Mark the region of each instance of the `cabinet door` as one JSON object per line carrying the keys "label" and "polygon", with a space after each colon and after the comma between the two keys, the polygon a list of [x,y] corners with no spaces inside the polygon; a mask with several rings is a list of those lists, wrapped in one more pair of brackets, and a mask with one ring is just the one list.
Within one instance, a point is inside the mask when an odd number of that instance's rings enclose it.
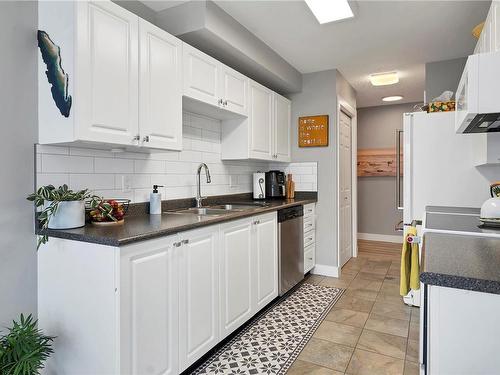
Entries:
{"label": "cabinet door", "polygon": [[161,149],[182,150],[182,41],[144,20],[140,20],[139,30],[140,60],[139,58],[140,73],[139,86],[140,90],[139,105],[140,133],[143,146]]}
{"label": "cabinet door", "polygon": [[181,263],[179,280],[180,284],[179,317],[179,344],[181,371],[183,371],[201,357],[215,345],[217,344],[219,336],[218,324],[219,320],[218,274],[219,270],[218,255],[218,226],[205,228],[184,233],[182,237],[184,244],[179,250]]}
{"label": "cabinet door", "polygon": [[222,339],[239,327],[253,315],[252,304],[253,291],[252,282],[253,275],[252,226],[252,222],[249,218],[239,221],[231,222],[221,226],[220,245],[220,318],[221,323],[220,330]]}
{"label": "cabinet door", "polygon": [[271,160],[273,151],[273,115],[272,110],[273,104],[273,98],[272,91],[261,85],[251,80],[250,85],[250,106],[249,121],[250,143],[250,157],[257,159]]}
{"label": "cabinet door", "polygon": [[230,111],[246,116],[248,115],[248,89],[249,79],[245,76],[234,70],[226,66],[221,64],[221,85],[222,97],[224,101],[223,108]]}
{"label": "cabinet door", "polygon": [[254,239],[255,243],[256,263],[256,311],[261,309],[278,296],[278,254],[277,221],[276,213],[256,217],[254,222],[255,230]]}
{"label": "cabinet door", "polygon": [[138,133],[138,17],[110,1],[77,1],[77,49],[76,53],[77,67],[74,102],[75,110],[75,139],[127,145],[137,144],[134,138]]}
{"label": "cabinet door", "polygon": [[170,374],[174,375],[179,373],[178,362],[178,267],[173,248],[174,236],[139,243],[124,247],[120,249],[121,260],[120,275],[120,300],[121,350],[120,357],[121,365],[120,374],[154,374],[161,375]]}
{"label": "cabinet door", "polygon": [[492,26],[493,50],[495,52],[500,51],[500,1],[495,1],[492,3],[492,7],[490,11],[491,14],[490,14]]}
{"label": "cabinet door", "polygon": [[275,125],[274,141],[275,151],[275,159],[284,162],[289,162],[291,158],[290,143],[291,110],[291,102],[287,99],[275,93],[274,95]]}
{"label": "cabinet door", "polygon": [[183,59],[184,73],[183,77],[184,83],[183,95],[211,105],[218,106],[221,99],[221,95],[219,89],[220,62],[187,44],[183,42]]}

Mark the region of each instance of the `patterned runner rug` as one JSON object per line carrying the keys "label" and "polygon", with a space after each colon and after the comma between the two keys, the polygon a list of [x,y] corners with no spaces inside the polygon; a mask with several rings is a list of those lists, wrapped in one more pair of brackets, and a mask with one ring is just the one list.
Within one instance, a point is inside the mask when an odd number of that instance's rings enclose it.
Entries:
{"label": "patterned runner rug", "polygon": [[273,306],[259,318],[244,329],[192,373],[195,374],[236,374],[285,374],[310,339],[314,332],[343,293],[343,289],[333,288],[304,283],[284,300]]}

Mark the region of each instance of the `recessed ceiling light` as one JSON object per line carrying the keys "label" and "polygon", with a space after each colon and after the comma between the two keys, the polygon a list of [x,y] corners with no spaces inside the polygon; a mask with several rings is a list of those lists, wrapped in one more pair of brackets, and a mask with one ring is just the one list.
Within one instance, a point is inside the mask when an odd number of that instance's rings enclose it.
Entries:
{"label": "recessed ceiling light", "polygon": [[404,98],[402,97],[404,96],[396,95],[395,96],[391,96],[383,97],[382,100],[386,102],[389,102],[398,101]]}
{"label": "recessed ceiling light", "polygon": [[304,0],[320,24],[322,24],[340,20],[354,17],[354,15],[349,4],[347,0]]}
{"label": "recessed ceiling light", "polygon": [[385,73],[381,73],[371,74],[369,77],[371,82],[373,86],[378,86],[391,85],[399,82],[398,72],[383,72]]}

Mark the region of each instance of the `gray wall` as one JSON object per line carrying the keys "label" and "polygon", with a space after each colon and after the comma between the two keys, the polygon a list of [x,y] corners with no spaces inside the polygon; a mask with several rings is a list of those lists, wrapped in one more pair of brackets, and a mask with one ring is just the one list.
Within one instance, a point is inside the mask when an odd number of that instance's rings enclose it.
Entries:
{"label": "gray wall", "polygon": [[36,313],[36,262],[35,237],[33,233],[33,210],[31,204],[24,198],[32,191],[34,184],[34,147],[37,125],[37,46],[36,42],[37,2],[10,2],[0,1],[0,24],[2,28],[0,35],[0,45],[5,46],[4,53],[0,62],[0,81],[2,85],[0,92],[0,111],[2,115],[2,137],[4,141],[0,150],[1,169],[0,220],[1,235],[0,240],[0,330],[21,313]]}
{"label": "gray wall", "polygon": [[[303,75],[303,85],[302,92],[289,96],[292,101],[292,161],[299,162],[314,161],[318,163],[318,195],[316,241],[316,263],[329,266],[337,266],[337,219],[336,214],[337,210],[336,197],[337,156],[335,147],[337,127],[336,128],[337,84],[338,79],[345,92],[344,95],[351,99],[354,95],[354,90],[347,85],[342,76],[337,74],[336,69]],[[329,147],[303,148],[298,148],[298,118],[302,116],[325,114],[329,115]],[[355,106],[355,102],[350,104]]]}
{"label": "gray wall", "polygon": [[[393,229],[402,218],[402,212],[395,209],[395,177],[358,177],[358,233],[364,233],[386,235],[401,235]],[[358,149],[377,148],[395,148],[395,130],[403,128],[403,113],[413,111],[413,106],[417,103],[407,103],[409,104],[388,105],[358,109]]]}
{"label": "gray wall", "polygon": [[447,90],[455,92],[462,74],[467,58],[463,56],[463,58],[427,63],[425,66],[425,79],[426,101],[429,102],[434,98],[439,96],[442,92]]}

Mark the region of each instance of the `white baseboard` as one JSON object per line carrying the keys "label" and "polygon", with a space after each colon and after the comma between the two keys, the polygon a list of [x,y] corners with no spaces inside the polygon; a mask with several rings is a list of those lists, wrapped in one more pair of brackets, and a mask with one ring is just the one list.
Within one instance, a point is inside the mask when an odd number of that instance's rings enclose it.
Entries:
{"label": "white baseboard", "polygon": [[363,240],[379,241],[384,242],[399,243],[403,244],[403,235],[399,236],[395,235],[384,235],[380,234],[362,233],[358,233],[357,238]]}
{"label": "white baseboard", "polygon": [[316,264],[314,268],[311,271],[312,274],[324,276],[334,277],[338,277],[339,275],[339,271],[337,266],[332,266],[326,265]]}

